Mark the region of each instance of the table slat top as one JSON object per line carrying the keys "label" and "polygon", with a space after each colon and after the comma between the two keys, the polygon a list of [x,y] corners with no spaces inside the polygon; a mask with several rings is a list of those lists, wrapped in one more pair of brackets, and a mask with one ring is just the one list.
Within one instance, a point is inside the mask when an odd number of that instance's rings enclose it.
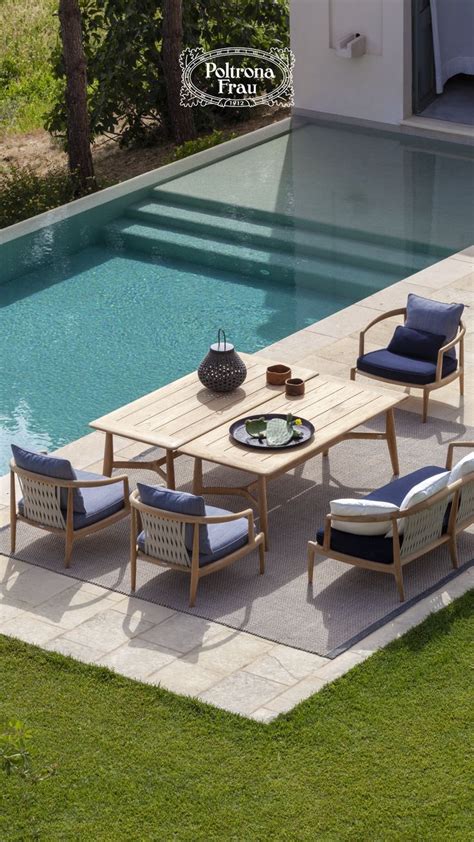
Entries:
{"label": "table slat top", "polygon": [[[275,363],[262,357],[240,353],[247,367],[247,378],[241,387],[230,393],[216,394],[203,387],[198,378],[197,372],[193,372],[91,422],[90,426],[96,429],[148,444],[175,450],[180,448],[186,443],[242,415],[250,413],[276,396],[281,397],[284,387],[267,386],[265,378],[267,366]],[[292,376],[301,377],[307,381],[317,377],[317,373],[309,369],[296,365],[292,367]]]}
{"label": "table slat top", "polygon": [[289,398],[282,394],[265,403],[262,412],[287,414],[291,413],[296,417],[301,416],[315,425],[315,434],[311,440],[298,447],[276,451],[251,449],[237,443],[229,437],[229,424],[223,424],[189,442],[181,448],[183,453],[209,461],[265,476],[282,472],[320,452],[353,429],[406,400],[407,396],[393,391],[385,390],[377,391],[354,382],[324,378],[320,376],[307,382],[305,396]]}

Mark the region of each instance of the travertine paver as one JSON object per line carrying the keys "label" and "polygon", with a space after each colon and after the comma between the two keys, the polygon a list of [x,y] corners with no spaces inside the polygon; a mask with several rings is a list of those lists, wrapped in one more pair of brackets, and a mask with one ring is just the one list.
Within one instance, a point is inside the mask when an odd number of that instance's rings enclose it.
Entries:
{"label": "travertine paver", "polygon": [[[176,692],[199,697],[204,701],[266,723],[298,704],[442,607],[473,586],[474,572],[468,569],[333,660],[323,658],[159,606],[86,583],[74,582],[68,577],[0,556],[0,633],[12,635],[87,663],[104,664],[121,673]],[[276,361],[299,359],[301,365],[325,374],[347,379],[358,345],[358,331],[382,311],[405,305],[408,291],[447,302],[463,300],[467,306],[463,317],[466,327],[466,371],[474,371],[474,250],[473,246],[293,335],[260,352]],[[468,380],[466,397],[460,401],[457,382],[448,386],[431,397],[429,415],[457,423],[474,424],[474,398],[472,382]],[[58,450],[79,468],[101,470],[104,441],[99,433],[93,433]],[[0,527],[9,522],[9,477],[0,478]],[[393,324],[375,327],[366,349],[384,344],[393,332]],[[117,439],[116,453],[131,459],[143,449],[140,444]],[[421,401],[416,390],[403,407],[416,413],[412,422],[418,425]]]}
{"label": "travertine paver", "polygon": [[222,679],[221,673],[202,667],[195,663],[191,663],[178,659],[154,673],[150,676],[149,681],[166,689],[183,695],[196,696],[218,682]]}
{"label": "travertine paver", "polygon": [[175,660],[176,653],[140,638],[134,638],[111,652],[97,658],[97,662],[129,677],[141,680],[145,679],[157,670]]}
{"label": "travertine paver", "polygon": [[255,710],[270,702],[284,686],[272,680],[243,671],[236,671],[200,695],[201,700],[233,712],[245,715],[249,715]]}
{"label": "travertine paver", "polygon": [[148,630],[144,629],[139,632],[144,639],[181,653],[186,653],[198,646],[202,647],[222,632],[222,626],[207,620],[184,614],[175,613],[172,617],[168,618],[158,625],[151,626]]}

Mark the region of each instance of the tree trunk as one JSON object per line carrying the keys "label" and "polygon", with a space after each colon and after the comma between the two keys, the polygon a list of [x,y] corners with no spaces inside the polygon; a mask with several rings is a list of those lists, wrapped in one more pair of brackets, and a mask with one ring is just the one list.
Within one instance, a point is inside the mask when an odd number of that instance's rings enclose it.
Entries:
{"label": "tree trunk", "polygon": [[82,18],[78,0],[60,0],[59,5],[60,29],[66,78],[67,141],[69,169],[76,184],[78,194],[83,193],[95,186],[95,181],[90,142],[90,126],[87,105],[87,71],[82,34]]}
{"label": "tree trunk", "polygon": [[170,130],[173,138],[177,143],[181,143],[196,136],[193,117],[191,109],[180,105],[181,72],[179,62],[179,58],[182,47],[183,30],[182,17],[182,0],[163,0],[162,12],[163,16],[162,31],[162,51],[163,67],[167,96]]}

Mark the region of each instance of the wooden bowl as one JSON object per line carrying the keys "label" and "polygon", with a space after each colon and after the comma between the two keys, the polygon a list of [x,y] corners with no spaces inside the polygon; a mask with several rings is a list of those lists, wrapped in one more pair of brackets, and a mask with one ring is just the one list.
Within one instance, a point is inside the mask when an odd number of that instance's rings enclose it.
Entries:
{"label": "wooden bowl", "polygon": [[288,378],[291,378],[291,369],[287,366],[283,364],[275,364],[268,367],[266,373],[266,381],[268,385],[284,385]]}
{"label": "wooden bowl", "polygon": [[300,396],[304,395],[305,391],[305,383],[303,379],[299,378],[290,378],[285,381],[285,390],[287,396]]}

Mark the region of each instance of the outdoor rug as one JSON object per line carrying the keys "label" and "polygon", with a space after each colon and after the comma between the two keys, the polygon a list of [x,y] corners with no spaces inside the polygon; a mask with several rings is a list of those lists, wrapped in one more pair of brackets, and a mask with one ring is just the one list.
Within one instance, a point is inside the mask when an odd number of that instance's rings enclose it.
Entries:
{"label": "outdoor rug", "polygon": [[[188,608],[189,576],[139,561],[136,596],[176,610],[182,611],[294,647],[329,657],[333,657],[410,606],[415,601],[457,574],[452,568],[447,547],[443,547],[406,566],[404,572],[407,602],[399,604],[395,582],[392,576],[356,568],[328,559],[317,559],[313,587],[307,585],[307,540],[315,537],[333,498],[360,496],[391,480],[391,468],[385,441],[352,440],[340,444],[330,451],[329,458],[316,457],[300,468],[269,483],[269,501],[270,551],[266,554],[266,575],[258,576],[258,556],[256,552],[219,572],[203,578],[199,584],[196,607]],[[129,543],[129,520],[120,523],[77,542],[74,547],[70,570],[63,569],[64,540],[20,523],[15,558],[126,594],[130,594]],[[401,475],[424,465],[444,465],[449,442],[473,438],[474,430],[443,420],[431,420],[423,425],[416,414],[397,410],[396,423]],[[244,475],[209,464],[205,466],[205,483],[216,485],[240,484]],[[177,482],[180,489],[191,490],[192,461],[185,456],[176,461]],[[474,556],[474,534],[463,534],[458,543],[461,572]],[[209,497],[210,503],[236,511],[248,507],[247,502],[237,497]],[[156,484],[156,475],[147,470],[132,470],[130,474],[133,486],[137,479]],[[0,531],[0,552],[9,553],[9,527]],[[377,418],[369,425],[372,430],[382,429]]]}

